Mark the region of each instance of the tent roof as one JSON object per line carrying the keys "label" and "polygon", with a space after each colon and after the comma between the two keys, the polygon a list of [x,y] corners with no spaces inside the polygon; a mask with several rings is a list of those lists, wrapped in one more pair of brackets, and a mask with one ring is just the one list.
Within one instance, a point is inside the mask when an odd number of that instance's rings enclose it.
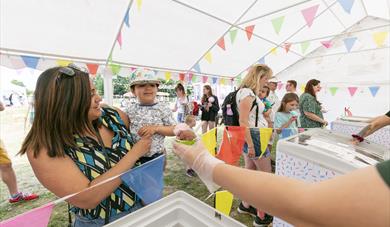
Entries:
{"label": "tent roof", "polygon": [[[165,70],[232,77],[241,73],[254,63],[260,62],[265,58],[267,63],[277,73],[295,63],[320,46],[322,40],[330,40],[368,16],[380,17],[389,22],[389,4],[387,0],[255,0],[228,1],[218,0],[211,1],[189,0],[162,0],[158,1],[144,0],[131,1],[127,0],[106,1],[102,0],[1,0],[0,5],[0,49],[2,53],[11,53],[23,55],[31,55],[48,58],[52,57],[87,62],[105,64],[110,55],[112,62],[126,66],[142,66]],[[311,7],[316,8],[314,23],[309,27],[303,16],[302,11]],[[287,54],[282,46],[286,43],[293,43],[290,50]],[[224,41],[225,51],[216,43],[221,37]],[[312,42],[303,52],[302,45],[307,41]],[[349,3],[352,7],[350,13],[344,6]],[[272,22],[280,27],[279,33]],[[121,38],[121,46],[118,41],[119,33]],[[129,27],[125,22],[128,18]],[[248,32],[253,27],[253,33]]]}

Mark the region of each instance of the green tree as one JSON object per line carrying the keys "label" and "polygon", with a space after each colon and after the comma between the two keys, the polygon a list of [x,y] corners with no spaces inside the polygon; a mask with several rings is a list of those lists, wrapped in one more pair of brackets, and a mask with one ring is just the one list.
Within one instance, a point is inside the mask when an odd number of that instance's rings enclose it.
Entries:
{"label": "green tree", "polygon": [[22,81],[19,81],[14,79],[14,80],[11,81],[11,83],[22,87],[26,87]]}
{"label": "green tree", "polygon": [[95,76],[94,82],[95,86],[99,94],[102,96],[104,95],[104,83],[103,78],[101,74],[99,74]]}
{"label": "green tree", "polygon": [[113,92],[114,95],[122,95],[128,92],[129,92],[129,88],[130,78],[128,77],[114,76],[112,80],[113,86],[114,91]]}

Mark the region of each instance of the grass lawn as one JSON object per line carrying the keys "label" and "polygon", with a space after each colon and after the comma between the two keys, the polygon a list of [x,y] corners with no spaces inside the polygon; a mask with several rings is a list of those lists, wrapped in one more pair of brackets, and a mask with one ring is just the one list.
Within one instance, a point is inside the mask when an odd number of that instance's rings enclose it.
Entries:
{"label": "grass lawn", "polygon": [[[25,107],[11,107],[0,113],[0,136],[5,144],[10,156],[13,161],[13,165],[17,176],[19,189],[23,191],[30,191],[40,194],[40,199],[28,202],[23,202],[16,204],[9,204],[7,200],[8,198],[8,190],[3,182],[0,183],[0,220],[5,220],[32,209],[41,206],[58,198],[45,189],[38,181],[35,177],[26,157],[15,156],[25,135],[24,124],[27,108]],[[185,175],[185,166],[178,157],[171,152],[171,143],[172,139],[167,139],[166,144],[168,152],[167,158],[168,160],[164,178],[165,182],[164,195],[170,194],[178,190],[183,190],[197,198],[204,201],[209,194],[206,188],[199,178],[190,178]],[[62,203],[55,206],[48,226],[67,226],[68,222],[67,203]],[[250,216],[238,214],[236,209],[239,205],[239,201],[236,197],[233,203],[233,207],[230,216],[239,221],[251,227],[253,220]],[[204,202],[212,206],[213,202],[213,197]]]}

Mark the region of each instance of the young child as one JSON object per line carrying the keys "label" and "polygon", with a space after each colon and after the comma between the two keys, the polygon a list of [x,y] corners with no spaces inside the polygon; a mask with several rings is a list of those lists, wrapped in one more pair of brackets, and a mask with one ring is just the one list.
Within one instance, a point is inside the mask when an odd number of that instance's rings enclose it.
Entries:
{"label": "young child", "polygon": [[297,110],[299,102],[299,97],[294,93],[286,93],[281,102],[281,104],[278,110],[275,115],[275,121],[274,119],[275,128],[277,128],[277,133],[279,134],[281,133],[283,128],[287,128],[291,129],[290,131],[290,135],[293,135],[298,133],[298,129],[297,120],[298,114],[296,110]]}
{"label": "young child", "polygon": [[270,101],[267,98],[270,92],[270,90],[268,86],[264,86],[260,91],[259,96],[260,100],[263,102],[265,107],[263,113],[264,117],[266,120],[268,124],[268,127],[272,128],[273,127],[271,117],[272,109],[272,105]]}

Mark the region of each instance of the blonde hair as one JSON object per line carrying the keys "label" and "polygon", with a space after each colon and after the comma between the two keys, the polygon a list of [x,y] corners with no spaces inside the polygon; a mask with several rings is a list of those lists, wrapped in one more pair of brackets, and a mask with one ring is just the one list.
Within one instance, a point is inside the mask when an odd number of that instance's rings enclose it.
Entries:
{"label": "blonde hair", "polygon": [[189,125],[193,122],[196,122],[195,116],[193,115],[187,115],[185,118],[185,122],[188,126]]}
{"label": "blonde hair", "polygon": [[243,87],[249,88],[254,91],[257,92],[261,89],[262,85],[262,84],[259,83],[259,79],[264,78],[262,77],[267,76],[267,78],[271,78],[273,74],[273,72],[271,68],[264,64],[256,64],[252,66],[251,66],[248,73],[244,79],[242,81],[239,87],[240,88],[245,88]]}

